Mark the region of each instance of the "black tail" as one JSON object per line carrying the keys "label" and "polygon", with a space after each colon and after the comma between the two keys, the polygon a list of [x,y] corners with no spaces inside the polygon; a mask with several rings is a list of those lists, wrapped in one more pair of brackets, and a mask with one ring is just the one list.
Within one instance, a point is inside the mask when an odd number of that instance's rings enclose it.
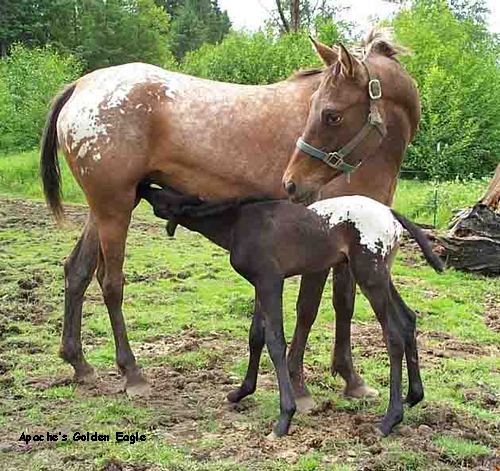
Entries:
{"label": "black tail", "polygon": [[61,181],[61,174],[57,154],[58,143],[57,128],[57,120],[62,109],[72,95],[76,87],[76,83],[72,83],[63,90],[53,101],[49,110],[45,127],[41,143],[40,172],[46,201],[52,212],[56,220],[60,221],[64,218],[64,214],[61,202],[62,198]]}
{"label": "black tail", "polygon": [[414,223],[398,213],[391,209],[391,211],[394,216],[400,223],[411,235],[420,247],[427,262],[438,272],[444,272],[444,266],[438,255],[433,252],[432,247],[426,234],[423,230]]}

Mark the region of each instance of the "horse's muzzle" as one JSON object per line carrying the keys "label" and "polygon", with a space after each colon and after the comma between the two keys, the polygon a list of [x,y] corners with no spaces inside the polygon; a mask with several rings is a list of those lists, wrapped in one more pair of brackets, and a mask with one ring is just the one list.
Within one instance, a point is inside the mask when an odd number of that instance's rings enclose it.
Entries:
{"label": "horse's muzzle", "polygon": [[289,181],[284,182],[284,186],[285,190],[288,195],[289,196],[293,196],[296,192],[297,188],[295,183],[291,180],[287,180]]}

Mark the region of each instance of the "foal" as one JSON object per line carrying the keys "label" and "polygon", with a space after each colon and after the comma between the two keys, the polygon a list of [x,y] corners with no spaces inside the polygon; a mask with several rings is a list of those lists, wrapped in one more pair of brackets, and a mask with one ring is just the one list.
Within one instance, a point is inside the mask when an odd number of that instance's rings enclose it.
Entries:
{"label": "foal", "polygon": [[321,201],[306,207],[281,200],[260,202],[237,199],[214,203],[204,203],[194,197],[184,197],[171,191],[141,186],[138,194],[152,205],[156,216],[170,220],[167,229],[172,236],[177,223],[198,232],[230,252],[230,262],[234,269],[255,287],[256,294],[255,311],[249,336],[250,355],[247,373],[240,387],[228,395],[228,401],[236,402],[255,392],[261,352],[266,343],[277,374],[280,396],[280,416],[274,427],[274,435],[286,435],[296,407],[286,362],[286,345],[283,327],[282,298],[284,279],[290,276],[321,271],[347,261],[356,281],[369,301],[382,327],[390,359],[390,400],[388,410],[380,426],[381,431],[385,436],[403,419],[403,404],[401,396],[402,358],[406,356],[409,381],[409,388],[405,402],[412,406],[422,400],[424,393],[419,370],[417,347],[415,336],[415,315],[402,299],[393,284],[390,275],[390,267],[399,242],[403,226],[419,244],[428,263],[437,271],[443,270],[440,260],[433,252],[424,232],[411,222],[386,206],[363,196],[340,197]]}

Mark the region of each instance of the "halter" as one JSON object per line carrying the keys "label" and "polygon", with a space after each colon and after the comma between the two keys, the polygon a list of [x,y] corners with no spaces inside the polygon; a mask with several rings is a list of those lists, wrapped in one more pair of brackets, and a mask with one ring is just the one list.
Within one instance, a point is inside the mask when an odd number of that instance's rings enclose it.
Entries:
{"label": "halter", "polygon": [[376,107],[376,103],[382,96],[382,92],[380,80],[372,78],[367,64],[363,61],[369,80],[368,87],[368,92],[370,99],[370,111],[368,115],[367,121],[361,130],[345,145],[338,150],[328,153],[322,151],[307,143],[301,138],[298,139],[297,146],[300,150],[322,161],[327,165],[342,172],[346,173],[349,182],[351,172],[352,174],[363,162],[363,158],[358,164],[354,166],[347,164],[344,160],[368,135],[373,127],[378,130],[382,137],[385,137],[386,131],[384,127],[382,118]]}

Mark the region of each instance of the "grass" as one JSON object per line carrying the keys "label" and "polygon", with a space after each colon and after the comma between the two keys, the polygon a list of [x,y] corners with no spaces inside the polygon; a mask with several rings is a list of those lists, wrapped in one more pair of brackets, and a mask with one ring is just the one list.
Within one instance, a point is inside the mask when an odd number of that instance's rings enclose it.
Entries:
{"label": "grass", "polygon": [[[411,471],[444,471],[462,469],[495,469],[500,432],[498,428],[500,377],[500,332],[488,322],[498,314],[500,287],[497,280],[450,271],[437,276],[417,255],[402,250],[393,269],[395,283],[407,302],[418,314],[419,345],[426,400],[405,413],[404,423],[388,438],[380,439],[374,431],[388,404],[388,362],[380,332],[367,301],[358,295],[352,337],[355,362],[366,381],[380,392],[380,399],[352,401],[342,397],[343,382],[328,374],[332,335],[331,288],[328,284],[305,356],[308,381],[319,406],[314,415],[296,415],[290,436],[274,444],[264,439],[278,413],[278,399],[272,364],[266,352],[263,356],[258,391],[235,409],[228,407],[223,397],[243,379],[247,364],[247,336],[251,318],[253,294],[251,286],[232,271],[224,252],[199,236],[179,228],[175,239],[166,239],[162,223],[155,220],[148,207],[139,207],[131,229],[125,268],[126,280],[124,307],[132,348],[156,390],[150,400],[130,399],[120,392],[121,380],[114,368],[114,347],[108,316],[97,284],[93,281],[87,293],[83,314],[83,340],[86,357],[102,378],[98,385],[76,385],[70,381],[72,370],[57,358],[64,301],[62,263],[78,238],[86,210],[75,206],[70,226],[62,231],[53,226],[41,202],[31,200],[41,198],[34,153],[0,158],[0,192],[9,193],[0,206],[0,277],[0,470],[30,471],[140,469],[177,471],[248,470]],[[403,180],[398,187],[395,207],[408,216],[422,195],[432,194],[433,185]],[[480,181],[450,185],[446,212],[473,203],[487,184]],[[284,301],[286,335],[289,340],[293,334],[298,279],[287,280]],[[22,432],[32,434],[61,433],[70,437],[65,441],[23,444],[19,439]],[[79,191],[64,167],[65,201],[82,202]],[[74,432],[110,434],[110,442],[84,442],[74,439]],[[145,434],[145,442],[116,442],[118,431]],[[428,219],[428,212],[417,216]]]}

